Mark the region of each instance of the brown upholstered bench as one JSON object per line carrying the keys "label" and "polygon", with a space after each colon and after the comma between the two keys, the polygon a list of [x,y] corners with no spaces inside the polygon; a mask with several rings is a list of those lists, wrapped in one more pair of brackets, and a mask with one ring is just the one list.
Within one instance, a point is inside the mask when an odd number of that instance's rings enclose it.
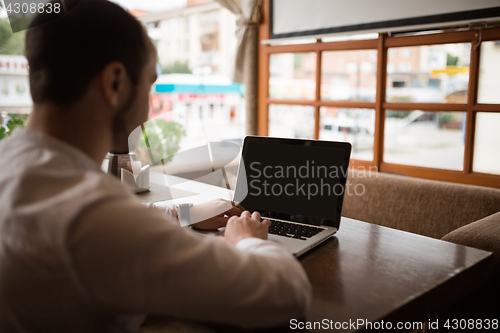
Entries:
{"label": "brown upholstered bench", "polygon": [[494,264],[494,273],[490,283],[450,312],[460,315],[486,315],[486,312],[500,314],[500,288],[498,284],[500,277],[500,190],[491,188],[420,179],[384,173],[372,173],[350,170],[342,215],[347,217],[444,240],[493,252]]}
{"label": "brown upholstered bench", "polygon": [[[347,191],[342,212],[343,216],[423,235],[435,238],[441,238],[452,231],[496,213],[500,211],[500,190],[491,188],[420,179],[384,173],[368,173],[351,170],[349,172]],[[356,196],[354,189],[359,194],[364,187],[364,193]]]}

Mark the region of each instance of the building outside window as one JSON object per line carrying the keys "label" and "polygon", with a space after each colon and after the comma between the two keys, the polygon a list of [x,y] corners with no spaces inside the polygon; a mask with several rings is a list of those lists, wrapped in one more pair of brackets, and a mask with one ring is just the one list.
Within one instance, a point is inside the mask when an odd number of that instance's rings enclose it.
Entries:
{"label": "building outside window", "polygon": [[[244,85],[232,83],[233,57],[236,48],[235,25],[235,16],[213,0],[186,0],[164,2],[162,7],[160,3],[152,4],[152,1],[118,0],[113,1],[123,6],[143,23],[158,52],[157,71],[159,75],[151,90],[150,117],[154,123],[157,118],[169,123],[159,130],[166,133],[174,123],[177,130],[171,132],[180,137],[178,151],[210,141],[223,141],[240,142],[245,134],[245,118]],[[0,10],[0,29],[10,38],[0,40],[0,69],[0,112],[2,123],[6,123],[11,117],[20,117],[26,120],[31,110],[32,104],[29,91],[27,63],[23,55],[24,49],[24,31],[12,35],[5,11]]]}
{"label": "building outside window", "polygon": [[[244,123],[245,115],[243,95],[244,87],[231,81],[233,66],[233,55],[236,47],[235,26],[235,16],[216,2],[209,0],[185,1],[184,6],[167,10],[151,12],[138,17],[148,28],[149,35],[158,46],[158,63],[161,73],[152,93],[151,106],[151,118],[160,116],[170,121],[178,122],[187,130],[182,142],[200,142],[204,136],[208,141],[224,140],[241,141],[244,135]],[[151,22],[157,22],[160,33],[153,29],[149,29]]]}

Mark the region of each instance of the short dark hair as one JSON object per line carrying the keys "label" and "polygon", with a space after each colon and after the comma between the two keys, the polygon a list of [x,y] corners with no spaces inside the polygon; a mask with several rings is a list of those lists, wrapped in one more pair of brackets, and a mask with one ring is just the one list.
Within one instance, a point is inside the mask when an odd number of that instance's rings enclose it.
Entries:
{"label": "short dark hair", "polygon": [[141,23],[119,6],[106,0],[86,0],[80,1],[70,10],[60,17],[29,29],[26,35],[26,55],[29,65],[29,76],[32,99],[35,103],[50,102],[62,105],[71,105],[78,101],[87,90],[91,80],[108,64],[113,61],[122,62],[133,84],[137,84],[148,57],[148,38]]}

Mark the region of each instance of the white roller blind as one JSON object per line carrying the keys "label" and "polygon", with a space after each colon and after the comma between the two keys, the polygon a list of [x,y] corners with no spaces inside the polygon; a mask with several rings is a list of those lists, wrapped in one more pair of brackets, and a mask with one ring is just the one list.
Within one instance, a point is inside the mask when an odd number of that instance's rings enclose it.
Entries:
{"label": "white roller blind", "polygon": [[301,36],[311,36],[352,33],[400,31],[412,30],[422,28],[434,28],[479,21],[500,21],[500,0],[271,0],[271,39]]}

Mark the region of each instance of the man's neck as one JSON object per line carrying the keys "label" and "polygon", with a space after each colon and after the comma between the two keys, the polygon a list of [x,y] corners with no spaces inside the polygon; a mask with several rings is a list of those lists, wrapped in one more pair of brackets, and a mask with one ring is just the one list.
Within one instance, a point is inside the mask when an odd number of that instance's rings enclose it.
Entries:
{"label": "man's neck", "polygon": [[106,117],[107,112],[97,112],[96,105],[90,105],[78,104],[66,108],[50,103],[43,103],[39,104],[35,104],[27,125],[28,130],[39,132],[58,139],[77,148],[85,153],[97,163],[100,164],[111,147],[112,143],[111,128],[111,120]]}

